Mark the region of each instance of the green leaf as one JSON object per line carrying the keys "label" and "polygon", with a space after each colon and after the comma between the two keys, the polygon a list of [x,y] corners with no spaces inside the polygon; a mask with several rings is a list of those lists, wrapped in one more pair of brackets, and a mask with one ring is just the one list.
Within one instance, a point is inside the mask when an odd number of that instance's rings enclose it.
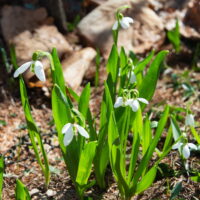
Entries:
{"label": "green leaf", "polygon": [[138,158],[139,154],[140,140],[139,133],[137,132],[136,131],[133,135],[133,140],[131,154],[129,169],[128,174],[128,181],[129,185],[131,184],[132,180],[135,170],[136,165]]}
{"label": "green leaf", "polygon": [[8,56],[5,50],[5,48],[1,47],[0,46],[0,51],[2,59],[2,62],[5,67],[7,73],[10,73],[12,69],[12,64],[11,66],[8,60]]}
{"label": "green leaf", "polygon": [[170,119],[171,123],[172,130],[174,141],[177,141],[178,139],[182,134],[180,128],[178,126],[176,119],[173,117],[171,117],[171,121]]}
{"label": "green leaf", "polygon": [[148,148],[151,143],[152,139],[152,134],[151,123],[148,116],[147,115],[144,122],[143,137],[143,154],[145,154]]}
{"label": "green leaf", "polygon": [[137,74],[141,72],[143,72],[144,69],[151,60],[154,55],[154,51],[151,51],[148,56],[141,61],[136,64],[134,72],[136,73],[134,74]]}
{"label": "green leaf", "polygon": [[17,179],[16,182],[15,196],[16,200],[31,200],[30,194],[29,194],[28,190],[21,181]]}
{"label": "green leaf", "polygon": [[64,154],[66,151],[66,149],[63,143],[63,135],[61,131],[63,127],[66,123],[68,123],[72,122],[72,120],[70,106],[67,99],[58,85],[54,85],[52,92],[52,108],[53,116],[58,134],[59,143],[62,151],[63,151]]}
{"label": "green leaf", "polygon": [[120,190],[121,190],[122,193],[126,193],[128,190],[128,185],[126,179],[126,171],[124,154],[122,152],[121,148],[119,135],[118,131],[117,126],[114,115],[114,112],[112,112],[109,120],[108,133],[108,141],[109,151],[110,163],[112,170],[114,174]]}
{"label": "green leaf", "polygon": [[3,179],[4,165],[4,160],[3,156],[0,156],[0,200],[2,199],[2,195],[3,183]]}
{"label": "green leaf", "polygon": [[81,113],[82,113],[85,118],[87,117],[88,112],[89,108],[90,92],[90,84],[89,82],[83,90],[79,100],[78,108]]}
{"label": "green leaf", "polygon": [[89,107],[90,93],[90,83],[88,83],[82,92],[81,97],[80,95],[78,107],[80,112],[82,113],[88,123],[89,127],[90,139],[90,141],[93,141],[97,139],[97,134],[95,129],[93,125],[94,125],[94,120],[92,119],[92,115]]}
{"label": "green leaf", "polygon": [[53,62],[55,70],[52,70],[52,75],[53,83],[58,85],[63,93],[65,95],[66,95],[65,82],[63,74],[62,68],[58,55],[56,48],[53,48],[51,55],[52,55]]}
{"label": "green leaf", "polygon": [[78,94],[71,88],[66,88],[68,93],[70,93],[68,95],[70,96],[71,95],[77,103],[78,101],[79,103],[79,98],[80,98]]}
{"label": "green leaf", "polygon": [[102,102],[101,106],[100,125],[100,130],[98,136],[98,144],[95,159],[94,165],[95,169],[95,174],[97,181],[97,182],[101,188],[104,188],[105,186],[104,178],[107,165],[109,161],[108,144],[107,136],[108,130],[108,124],[110,115],[113,110],[113,106],[112,99],[110,93],[110,91],[107,84],[105,82],[105,88]]}
{"label": "green leaf", "polygon": [[171,125],[170,127],[167,134],[163,148],[162,152],[164,153],[170,149],[172,148],[172,138],[173,140],[172,134],[172,130]]}
{"label": "green leaf", "polygon": [[107,72],[111,74],[113,83],[116,83],[118,72],[118,53],[117,46],[114,44],[113,44],[111,52],[109,56],[108,61],[106,66]]}
{"label": "green leaf", "polygon": [[136,190],[136,194],[139,194],[145,190],[150,187],[154,180],[157,172],[157,166],[153,166],[142,178],[140,182],[138,184]]}
{"label": "green leaf", "polygon": [[137,133],[135,132],[139,133],[139,135],[143,145],[144,145],[143,140],[144,140],[143,129],[143,121],[141,109],[139,108],[137,112],[135,114],[135,118],[133,122],[133,126],[132,128],[134,133]]}
{"label": "green leaf", "polygon": [[[160,51],[156,56],[154,60],[150,66],[150,67],[146,75],[143,79],[142,83],[139,88],[140,97],[147,99],[149,101],[150,101],[154,94],[156,88],[157,80],[158,80],[161,67],[166,55],[167,55],[168,51]],[[142,111],[143,110],[145,106],[144,104],[140,106],[142,107]]]}
{"label": "green leaf", "polygon": [[143,157],[133,178],[131,189],[131,190],[135,191],[136,187],[137,187],[137,183],[139,179],[142,175],[142,174],[146,169],[148,165],[149,160],[150,160],[160,138],[166,124],[168,118],[169,112],[169,106],[166,106],[163,114],[160,120],[159,119],[158,127],[157,127],[155,135],[151,143],[151,144]]}
{"label": "green leaf", "polygon": [[182,182],[178,182],[174,187],[172,191],[171,192],[170,200],[172,200],[176,198],[179,194],[182,188]]}
{"label": "green leaf", "polygon": [[194,176],[191,176],[190,178],[192,181],[200,183],[200,173],[198,173]]}
{"label": "green leaf", "polygon": [[123,69],[127,64],[127,58],[126,53],[124,47],[121,47],[120,56],[120,68]]}
{"label": "green leaf", "polygon": [[54,87],[52,91],[52,106],[53,116],[58,134],[58,138],[65,162],[68,168],[69,173],[73,182],[75,183],[76,176],[77,172],[79,159],[79,155],[80,151],[79,150],[81,147],[74,139],[69,146],[65,147],[63,142],[63,138],[64,136],[62,133],[62,129],[65,124],[69,123],[73,123],[73,118],[72,120],[70,105],[67,98],[66,97],[58,85],[54,85]]}
{"label": "green leaf", "polygon": [[176,51],[177,52],[181,51],[180,50],[181,45],[180,47],[181,42],[180,39],[179,24],[178,20],[177,19],[175,28],[167,32],[167,36],[169,40],[172,44],[174,48]]}
{"label": "green leaf", "polygon": [[15,48],[12,44],[10,47],[10,55],[12,64],[15,70],[18,68],[16,56]]}
{"label": "green leaf", "polygon": [[92,167],[92,163],[95,155],[97,143],[96,141],[92,141],[85,145],[84,149],[82,150],[79,162],[78,170],[77,174],[76,181],[80,186],[84,186],[87,185],[89,176],[90,176],[91,171]]}
{"label": "green leaf", "polygon": [[[25,116],[27,123],[28,130],[31,142],[32,143],[36,158],[44,174],[45,178],[46,185],[48,185],[50,180],[50,173],[48,160],[47,155],[45,151],[41,136],[35,123],[32,116],[30,107],[29,103],[26,89],[25,84],[22,78],[20,77],[19,81],[20,85],[20,88],[21,100],[25,115]],[[42,154],[42,158],[40,154],[40,152]]]}
{"label": "green leaf", "polygon": [[198,143],[199,145],[200,143],[200,137],[198,133],[196,131],[194,127],[190,126],[190,129],[194,137]]}

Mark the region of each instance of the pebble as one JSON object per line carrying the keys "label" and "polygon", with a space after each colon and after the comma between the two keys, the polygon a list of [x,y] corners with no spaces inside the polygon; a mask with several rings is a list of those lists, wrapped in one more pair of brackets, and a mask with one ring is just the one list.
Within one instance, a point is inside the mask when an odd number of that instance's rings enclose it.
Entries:
{"label": "pebble", "polygon": [[46,193],[48,197],[54,196],[56,193],[56,191],[54,191],[50,189],[49,190],[48,189]]}
{"label": "pebble", "polygon": [[39,190],[36,188],[33,189],[29,192],[31,196],[37,193],[39,193]]}

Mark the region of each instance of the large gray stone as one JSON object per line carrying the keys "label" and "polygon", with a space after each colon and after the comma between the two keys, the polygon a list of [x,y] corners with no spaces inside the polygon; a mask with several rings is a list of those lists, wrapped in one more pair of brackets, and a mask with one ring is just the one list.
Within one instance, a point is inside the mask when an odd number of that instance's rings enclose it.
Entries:
{"label": "large gray stone", "polygon": [[92,48],[88,47],[76,52],[75,53],[74,51],[72,55],[66,57],[62,62],[62,66],[65,80],[68,84],[69,86],[75,90],[79,89],[78,88],[81,84],[85,73],[91,65],[96,55],[96,51]]}
{"label": "large gray stone", "polygon": [[125,46],[126,50],[132,50],[136,53],[142,53],[147,50],[163,42],[164,38],[164,28],[162,24],[162,21],[153,10],[148,7],[146,1],[134,1],[128,0],[109,0],[95,9],[85,17],[81,21],[78,25],[79,34],[83,36],[87,40],[88,44],[92,45],[99,48],[104,55],[108,55],[113,42],[112,37],[112,33],[111,29],[115,21],[115,12],[120,6],[129,5],[132,7],[124,13],[124,16],[129,16],[133,18],[135,22],[129,29],[125,30],[120,30],[118,44]]}

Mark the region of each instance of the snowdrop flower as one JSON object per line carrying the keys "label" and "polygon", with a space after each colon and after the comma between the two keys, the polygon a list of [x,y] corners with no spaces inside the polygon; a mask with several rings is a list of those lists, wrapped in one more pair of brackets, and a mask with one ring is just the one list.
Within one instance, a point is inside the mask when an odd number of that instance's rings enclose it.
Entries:
{"label": "snowdrop flower", "polygon": [[32,64],[33,66],[33,67],[35,74],[39,80],[44,82],[45,81],[46,81],[45,73],[44,72],[43,65],[40,61],[36,60],[37,61],[30,61],[25,63],[18,68],[14,73],[14,78],[18,77],[19,75],[23,73],[31,67]]}
{"label": "snowdrop flower", "polygon": [[186,117],[185,124],[187,126],[193,126],[194,127],[195,126],[194,117],[192,114],[188,114]]}
{"label": "snowdrop flower", "polygon": [[138,98],[134,99],[128,99],[125,103],[125,105],[127,105],[131,107],[133,112],[137,112],[137,109],[138,111],[140,104],[139,106],[139,101],[145,104],[148,104],[148,101],[146,99],[142,98]]}
{"label": "snowdrop flower", "polygon": [[178,149],[180,153],[181,154],[182,154],[185,159],[188,159],[190,156],[190,149],[193,150],[197,150],[197,146],[195,144],[191,143],[186,143],[186,144],[182,142],[178,142],[172,146],[172,149]]}
{"label": "snowdrop flower", "polygon": [[64,137],[64,145],[67,146],[71,143],[72,140],[75,133],[75,129],[74,131],[75,128],[78,133],[79,131],[79,134],[86,138],[89,138],[89,135],[87,131],[81,126],[77,124],[75,124],[67,123],[62,129],[62,133],[65,134]]}
{"label": "snowdrop flower", "polygon": [[132,70],[128,77],[130,81],[131,84],[136,82],[136,76],[134,72]]}
{"label": "snowdrop flower", "polygon": [[129,106],[131,107],[133,112],[137,112],[137,109],[138,111],[140,104],[139,106],[139,101],[143,103],[148,104],[148,101],[146,99],[142,98],[128,99],[125,101],[124,101],[123,97],[117,97],[116,101],[114,105],[114,108],[117,108],[121,106]]}
{"label": "snowdrop flower", "polygon": [[114,105],[114,108],[117,108],[125,105],[123,98],[124,97],[117,97],[116,101]]}
{"label": "snowdrop flower", "polygon": [[132,18],[128,17],[123,17],[123,15],[119,21],[117,20],[114,24],[112,28],[112,30],[117,30],[119,26],[119,23],[123,29],[128,29],[130,27],[130,23],[133,23],[134,21]]}

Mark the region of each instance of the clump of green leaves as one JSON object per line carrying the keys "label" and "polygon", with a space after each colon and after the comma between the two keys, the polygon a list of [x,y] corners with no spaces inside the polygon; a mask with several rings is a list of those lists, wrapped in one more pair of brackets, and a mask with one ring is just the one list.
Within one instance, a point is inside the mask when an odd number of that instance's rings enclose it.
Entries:
{"label": "clump of green leaves", "polygon": [[[162,134],[167,127],[167,123],[170,112],[170,108],[167,104],[158,123],[152,127],[152,124],[147,114],[144,118],[144,110],[149,101],[152,99],[163,63],[168,51],[162,51],[154,56],[154,50],[140,62],[132,51],[128,56],[122,46],[119,52],[117,44],[119,28],[127,29],[133,21],[130,17],[124,17],[121,11],[128,6],[118,9],[116,16],[116,21],[113,27],[113,38],[114,42],[106,65],[107,73],[107,80],[105,81],[103,98],[101,103],[100,122],[99,128],[96,127],[96,121],[90,110],[89,105],[91,88],[89,82],[85,87],[80,96],[70,88],[66,87],[61,65],[56,49],[53,49],[51,53],[41,51],[37,51],[33,54],[32,63],[44,57],[49,58],[51,65],[51,71],[53,86],[51,98],[52,104],[52,110],[54,121],[57,131],[57,135],[64,160],[71,179],[75,187],[77,194],[80,199],[84,199],[85,191],[96,183],[102,188],[106,188],[105,174],[109,163],[118,186],[122,199],[131,199],[131,197],[144,191],[153,183],[157,172],[158,165],[171,149],[172,138],[172,134],[174,130],[174,124],[171,125],[167,132],[167,136],[161,150],[157,146]],[[26,118],[30,137],[38,161],[46,178],[46,183],[49,183],[50,176],[47,156],[43,147],[42,139],[33,120],[24,83],[20,76],[20,88],[22,104],[24,108]],[[96,59],[97,70],[95,78],[95,86],[98,87],[100,56],[98,52]],[[90,180],[93,164],[94,166],[95,180]],[[152,165],[150,165],[152,157],[156,152],[157,158]],[[175,33],[169,33],[169,38],[177,36],[177,29]],[[38,156],[41,154],[43,159]]]}

